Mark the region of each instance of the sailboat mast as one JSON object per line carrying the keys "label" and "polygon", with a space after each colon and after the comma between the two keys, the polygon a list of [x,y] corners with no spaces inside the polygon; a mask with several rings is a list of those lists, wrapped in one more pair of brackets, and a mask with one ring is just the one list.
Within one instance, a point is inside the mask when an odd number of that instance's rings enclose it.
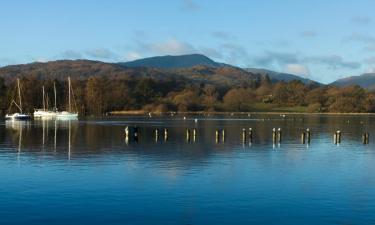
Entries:
{"label": "sailboat mast", "polygon": [[71,112],[71,82],[70,77],[68,77],[68,81],[69,91],[69,112]]}
{"label": "sailboat mast", "polygon": [[45,111],[46,110],[45,103],[46,102],[45,99],[45,92],[44,85],[42,86],[43,98],[43,110]]}
{"label": "sailboat mast", "polygon": [[19,104],[20,108],[19,106],[20,110],[20,113],[22,113],[22,107],[21,94],[20,85],[20,81],[18,77],[17,79],[18,92],[19,98]]}
{"label": "sailboat mast", "polygon": [[56,95],[56,86],[54,81],[54,110],[57,110],[56,99],[57,98]]}

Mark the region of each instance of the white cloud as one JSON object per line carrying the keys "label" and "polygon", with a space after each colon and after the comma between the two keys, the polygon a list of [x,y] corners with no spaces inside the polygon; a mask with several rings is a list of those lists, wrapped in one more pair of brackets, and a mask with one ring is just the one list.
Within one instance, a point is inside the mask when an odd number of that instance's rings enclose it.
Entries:
{"label": "white cloud", "polygon": [[310,72],[308,68],[304,65],[300,64],[286,64],[284,70],[284,72],[292,74],[299,75],[306,77],[310,76]]}
{"label": "white cloud", "polygon": [[136,60],[142,58],[141,54],[137,52],[133,51],[129,52],[128,52],[124,59],[126,61],[131,61]]}
{"label": "white cloud", "polygon": [[197,52],[197,51],[193,46],[188,43],[179,41],[175,39],[170,39],[168,40],[163,42],[159,42],[149,43],[138,42],[141,52],[147,52],[154,55],[174,55],[191,54]]}

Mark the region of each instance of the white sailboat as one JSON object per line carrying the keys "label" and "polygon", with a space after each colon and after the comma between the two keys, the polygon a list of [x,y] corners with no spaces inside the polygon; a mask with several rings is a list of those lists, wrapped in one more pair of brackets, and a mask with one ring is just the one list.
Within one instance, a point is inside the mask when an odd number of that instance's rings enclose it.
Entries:
{"label": "white sailboat", "polygon": [[53,110],[49,110],[48,103],[48,101],[46,97],[44,86],[42,87],[43,97],[43,109],[35,109],[34,113],[33,114],[34,118],[39,119],[52,119],[56,118],[57,114],[58,114],[56,106],[56,91],[55,82],[54,85],[54,96],[55,94],[54,108]]}
{"label": "white sailboat", "polygon": [[57,112],[56,117],[59,120],[77,120],[78,118],[78,113],[76,108],[75,106],[75,111],[72,111],[71,102],[71,95],[72,97],[72,94],[74,99],[74,95],[72,93],[72,88],[71,81],[70,77],[68,77],[68,81],[69,91],[68,96],[69,94],[68,101],[68,111]]}
{"label": "white sailboat", "polygon": [[8,120],[13,120],[11,121],[20,120],[30,120],[31,118],[32,117],[28,114],[23,113],[22,107],[21,90],[20,85],[20,81],[17,77],[17,83],[18,95],[19,101],[18,103],[13,99],[11,103],[10,108],[11,108],[13,104],[17,107],[19,112],[18,112],[11,114],[6,114],[5,119]]}

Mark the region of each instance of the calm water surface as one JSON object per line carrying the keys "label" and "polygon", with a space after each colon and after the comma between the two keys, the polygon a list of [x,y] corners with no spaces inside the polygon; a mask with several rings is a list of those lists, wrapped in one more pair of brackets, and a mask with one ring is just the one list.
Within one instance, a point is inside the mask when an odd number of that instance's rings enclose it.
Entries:
{"label": "calm water surface", "polygon": [[[375,130],[374,126],[375,118],[370,116],[285,116],[249,116],[227,117],[199,116],[197,124],[192,116],[184,120],[180,116],[170,117],[141,117],[98,119],[90,119],[77,122],[34,121],[27,123],[0,122],[0,224],[200,224],[375,224]],[[140,127],[140,138],[138,142],[125,142],[124,129],[127,125]],[[252,144],[241,142],[242,127],[254,129],[254,140]],[[282,127],[283,139],[280,145],[272,143],[272,127]],[[313,132],[310,145],[300,143],[301,132],[308,127]],[[154,129],[169,128],[168,140],[165,142],[161,131],[159,141],[155,140]],[[216,143],[215,130],[226,128],[225,142]],[[340,145],[333,145],[333,131],[342,130],[342,141]],[[186,140],[186,129],[197,128],[197,139]],[[361,135],[365,132],[370,132],[370,145],[362,145]]]}

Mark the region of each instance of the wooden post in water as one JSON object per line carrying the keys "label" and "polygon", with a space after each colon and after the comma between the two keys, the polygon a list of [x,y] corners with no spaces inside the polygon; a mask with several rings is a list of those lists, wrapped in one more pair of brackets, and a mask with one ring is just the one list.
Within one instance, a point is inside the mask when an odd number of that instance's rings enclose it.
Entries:
{"label": "wooden post in water", "polygon": [[276,128],[273,128],[272,132],[272,136],[273,144],[277,143],[276,142]]}
{"label": "wooden post in water", "polygon": [[280,145],[282,138],[282,133],[281,128],[278,128],[277,136],[277,140]]}
{"label": "wooden post in water", "polygon": [[306,130],[306,135],[307,143],[310,144],[311,136],[310,130],[308,127]]}
{"label": "wooden post in water", "polygon": [[306,134],[307,133],[303,132],[301,134],[301,143],[304,144],[306,143]]}
{"label": "wooden post in water", "polygon": [[338,130],[334,133],[334,144],[336,144],[336,145],[341,143],[341,132],[342,131]]}
{"label": "wooden post in water", "polygon": [[186,131],[186,141],[189,142],[190,142],[190,131],[188,128]]}
{"label": "wooden post in water", "polygon": [[157,129],[155,129],[155,142],[158,142],[159,136],[159,130]]}
{"label": "wooden post in water", "polygon": [[138,127],[134,127],[133,130],[134,131],[133,135],[134,141],[138,143],[140,134],[139,135],[139,131]]}
{"label": "wooden post in water", "polygon": [[197,133],[196,129],[193,129],[193,141],[195,144],[196,140]]}
{"label": "wooden post in water", "polygon": [[246,130],[244,127],[242,130],[242,140],[244,144],[246,141]]}
{"label": "wooden post in water", "polygon": [[164,128],[164,141],[166,142],[168,139],[168,129]]}
{"label": "wooden post in water", "polygon": [[337,144],[337,130],[334,134],[334,144]]}
{"label": "wooden post in water", "polygon": [[222,133],[221,131],[222,135],[222,142],[225,143],[225,129],[222,129]]}
{"label": "wooden post in water", "polygon": [[249,143],[253,143],[253,132],[252,128],[249,128]]}
{"label": "wooden post in water", "polygon": [[218,143],[219,143],[219,130],[216,130],[215,133],[215,142]]}
{"label": "wooden post in water", "polygon": [[125,141],[127,145],[129,142],[129,128],[127,125],[124,130],[125,134]]}
{"label": "wooden post in water", "polygon": [[369,133],[365,132],[362,136],[362,143],[365,144],[369,144]]}

